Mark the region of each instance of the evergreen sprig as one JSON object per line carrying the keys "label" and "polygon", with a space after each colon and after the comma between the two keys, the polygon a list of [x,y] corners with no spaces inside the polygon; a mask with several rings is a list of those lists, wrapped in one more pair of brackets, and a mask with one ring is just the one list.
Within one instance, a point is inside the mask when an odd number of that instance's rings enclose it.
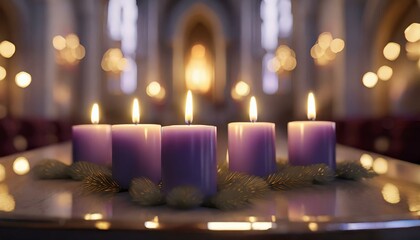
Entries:
{"label": "evergreen sprig", "polygon": [[89,192],[106,193],[116,193],[120,191],[120,187],[117,182],[113,179],[111,175],[103,173],[99,173],[95,175],[93,175],[87,176],[87,177],[83,179],[83,183],[82,185],[85,190]]}
{"label": "evergreen sprig", "polygon": [[72,164],[69,169],[69,174],[71,178],[77,181],[81,181],[85,179],[86,177],[100,175],[106,175],[110,176],[112,175],[111,170],[103,166],[89,162],[81,161]]}
{"label": "evergreen sprig", "polygon": [[171,207],[179,209],[191,209],[199,206],[203,203],[204,199],[204,197],[202,193],[195,187],[191,186],[181,186],[173,188],[168,194],[167,193],[166,200],[167,204]]}
{"label": "evergreen sprig", "polygon": [[356,162],[348,161],[340,163],[337,164],[336,173],[336,177],[338,178],[352,180],[359,180],[363,178],[371,178],[378,175],[374,172],[374,171],[366,169],[360,164]]}
{"label": "evergreen sprig", "polygon": [[150,180],[150,179],[142,177],[143,178],[136,178],[132,180],[129,189],[129,193],[132,199],[132,201],[142,206],[152,206],[161,205],[165,203],[164,195],[162,193],[158,185],[157,185]]}
{"label": "evergreen sprig", "polygon": [[33,172],[35,176],[39,179],[65,179],[70,178],[69,173],[69,166],[57,160],[53,159],[47,159],[43,160],[33,168]]}

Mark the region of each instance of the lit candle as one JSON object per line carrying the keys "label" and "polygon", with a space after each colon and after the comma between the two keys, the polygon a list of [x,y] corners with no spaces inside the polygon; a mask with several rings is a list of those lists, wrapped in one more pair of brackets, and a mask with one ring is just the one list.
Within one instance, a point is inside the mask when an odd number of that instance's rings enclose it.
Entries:
{"label": "lit candle", "polygon": [[255,97],[251,97],[249,110],[250,122],[236,122],[228,124],[228,141],[229,163],[229,169],[232,171],[240,172],[263,177],[275,172],[276,171],[275,134],[275,124],[266,122],[257,122],[257,107]]}
{"label": "lit candle", "polygon": [[85,161],[104,165],[111,166],[112,162],[111,130],[111,126],[106,124],[99,124],[99,107],[97,103],[95,103],[92,108],[91,115],[91,120],[92,124],[78,125],[72,127],[72,140],[73,162],[80,161]]}
{"label": "lit candle", "polygon": [[134,99],[132,109],[132,120],[133,124],[121,124],[112,126],[112,155],[113,157],[112,172],[113,177],[123,189],[128,189],[131,179],[138,177],[146,177],[158,184],[161,179],[161,126],[154,124],[139,124],[140,120],[140,111],[138,99]]}
{"label": "lit candle", "polygon": [[201,125],[192,125],[193,113],[192,94],[188,90],[185,112],[185,120],[188,125],[175,125],[162,127],[162,179],[164,191],[168,192],[175,187],[183,185],[193,186],[200,190],[206,197],[216,193],[217,162],[216,157],[216,147],[217,143],[216,137],[217,129],[215,126]]}
{"label": "lit candle", "polygon": [[313,93],[309,93],[308,98],[308,118],[312,121],[296,121],[288,123],[288,147],[289,163],[292,165],[308,165],[312,164],[323,163],[334,169],[336,164],[335,157],[336,140],[335,133],[335,123],[328,121],[315,121],[316,115],[315,99]]}

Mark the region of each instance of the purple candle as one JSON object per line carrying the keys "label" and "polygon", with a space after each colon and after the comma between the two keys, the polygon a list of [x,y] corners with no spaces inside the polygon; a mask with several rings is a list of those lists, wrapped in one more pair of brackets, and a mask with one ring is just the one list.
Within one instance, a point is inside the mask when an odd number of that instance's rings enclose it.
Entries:
{"label": "purple candle", "polygon": [[191,92],[188,90],[186,109],[186,121],[189,125],[178,125],[162,127],[162,179],[164,191],[168,192],[175,187],[185,185],[193,186],[200,190],[206,196],[210,196],[216,193],[217,189],[216,185],[217,171],[216,148],[216,134],[217,130],[215,126],[199,125],[190,125],[192,121],[192,99]]}
{"label": "purple candle", "polygon": [[[289,163],[292,165],[307,165],[320,163],[324,163],[334,170],[336,165],[335,154],[336,143],[335,132],[335,123],[326,121],[296,121],[288,123],[288,147]],[[314,95],[311,92],[308,96],[308,118],[314,120],[316,116]]]}
{"label": "purple candle", "polygon": [[128,124],[112,125],[112,155],[113,157],[112,172],[113,177],[122,188],[127,189],[129,186],[132,179],[138,177],[146,177],[158,184],[161,179],[161,126],[154,124],[138,124],[140,120],[140,114],[138,101],[136,98],[133,102],[133,124]]}
{"label": "purple candle", "polygon": [[111,130],[111,126],[104,124],[99,124],[99,108],[97,103],[95,103],[92,108],[91,120],[93,124],[79,125],[72,127],[72,142],[73,162],[80,161],[85,161],[108,166],[111,166],[112,162]]}
{"label": "purple candle", "polygon": [[275,124],[273,123],[261,122],[257,123],[257,110],[255,98],[252,96],[250,104],[250,123],[245,122],[229,123],[228,126],[228,141],[229,163],[229,167],[231,171],[241,172],[253,175],[264,177],[276,171],[275,134]]}

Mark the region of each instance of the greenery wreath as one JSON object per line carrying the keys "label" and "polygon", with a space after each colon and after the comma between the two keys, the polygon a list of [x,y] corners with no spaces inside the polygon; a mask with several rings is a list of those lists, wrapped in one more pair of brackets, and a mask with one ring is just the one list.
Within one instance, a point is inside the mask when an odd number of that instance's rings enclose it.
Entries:
{"label": "greenery wreath", "polygon": [[[242,173],[229,171],[226,164],[222,164],[218,165],[217,193],[211,197],[205,198],[203,194],[196,188],[192,186],[180,186],[173,189],[166,195],[162,192],[162,183],[156,184],[147,178],[143,177],[133,179],[128,190],[133,202],[141,206],[155,206],[167,204],[170,207],[178,209],[189,209],[201,206],[225,210],[232,210],[241,209],[249,206],[254,199],[263,198],[269,190],[282,191],[304,187],[308,187],[314,184],[326,184],[338,178],[357,181],[366,178],[370,178],[377,175],[371,170],[365,169],[363,166],[356,162],[349,161],[338,163],[335,172],[325,164],[315,164],[307,166],[291,166],[280,160],[278,166],[278,171],[264,178],[263,178]],[[124,191],[112,177],[111,170],[103,166],[88,162],[75,162],[69,166],[57,160],[51,159],[45,159],[34,167],[33,171],[37,179],[72,179],[78,181],[82,181],[82,185],[85,190],[89,192],[106,193],[116,193]]]}

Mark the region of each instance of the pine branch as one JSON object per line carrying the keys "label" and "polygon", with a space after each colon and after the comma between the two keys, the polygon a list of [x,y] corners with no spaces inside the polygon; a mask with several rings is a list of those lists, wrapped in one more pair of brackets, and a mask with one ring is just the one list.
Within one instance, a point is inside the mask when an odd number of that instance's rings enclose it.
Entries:
{"label": "pine branch", "polygon": [[136,178],[131,181],[131,183],[129,189],[129,193],[132,199],[135,203],[137,203],[142,206],[154,206],[164,204],[164,197],[158,185],[157,185],[147,178]]}
{"label": "pine branch", "polygon": [[35,176],[39,179],[66,179],[70,178],[69,173],[68,175],[69,167],[69,166],[57,160],[51,159],[47,159],[43,160],[33,168],[33,172]]}
{"label": "pine branch", "polygon": [[81,181],[87,177],[94,175],[107,175],[111,176],[112,174],[109,168],[92,163],[88,162],[80,161],[81,162],[76,162],[71,165],[69,169],[69,174],[71,178],[77,181]]}

